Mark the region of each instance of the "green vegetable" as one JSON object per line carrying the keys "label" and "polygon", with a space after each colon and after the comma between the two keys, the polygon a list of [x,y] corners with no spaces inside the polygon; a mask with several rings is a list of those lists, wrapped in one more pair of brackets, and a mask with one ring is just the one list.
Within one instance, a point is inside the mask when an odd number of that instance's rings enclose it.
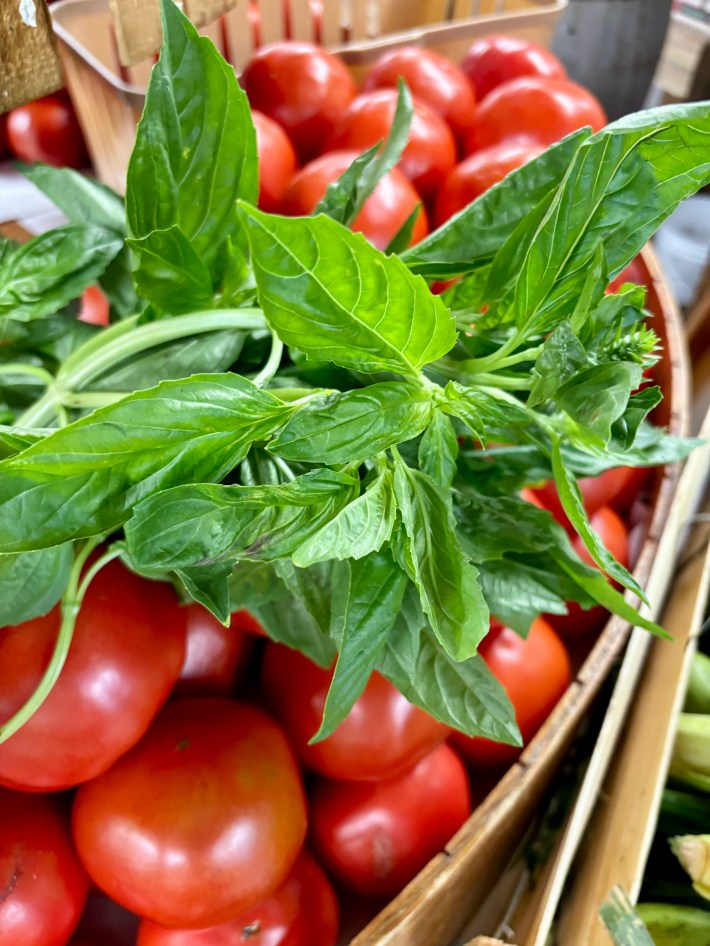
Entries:
{"label": "green vegetable", "polygon": [[637,907],[638,915],[647,926],[653,945],[658,946],[710,946],[710,912],[695,908],[668,904],[641,904]]}
{"label": "green vegetable", "polygon": [[684,707],[685,713],[690,713],[710,715],[710,657],[700,652],[696,651],[693,656]]}
{"label": "green vegetable", "polygon": [[672,838],[670,842],[672,850],[692,881],[694,890],[705,899],[710,899],[710,835],[686,835]]}
{"label": "green vegetable", "polygon": [[687,785],[710,793],[710,716],[696,714],[680,713],[669,773],[671,777]]}

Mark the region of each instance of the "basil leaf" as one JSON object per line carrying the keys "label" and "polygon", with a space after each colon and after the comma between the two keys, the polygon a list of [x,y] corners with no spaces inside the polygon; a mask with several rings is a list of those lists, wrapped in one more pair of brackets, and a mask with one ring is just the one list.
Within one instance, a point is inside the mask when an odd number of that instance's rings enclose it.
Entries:
{"label": "basil leaf", "polygon": [[19,455],[0,462],[0,551],[13,552],[54,545],[72,538],[111,532],[126,519],[133,505],[152,493],[186,481],[221,480],[246,454],[253,440],[265,439],[291,409],[237,375],[202,375],[185,380],[165,382],[147,391],[140,391],[55,432]]}
{"label": "basil leaf", "polygon": [[0,556],[0,585],[2,592],[0,599],[0,627],[17,624],[45,614],[57,603],[66,588],[74,559],[71,542],[38,551]]}
{"label": "basil leaf", "polygon": [[21,430],[15,427],[0,426],[0,458],[14,456],[33,444],[42,440],[51,431],[47,430],[40,431],[31,431]]}
{"label": "basil leaf", "polygon": [[325,703],[321,725],[311,742],[317,742],[331,734],[346,717],[357,699],[362,694],[384,648],[389,634],[397,618],[408,582],[407,577],[394,562],[389,552],[376,552],[360,560],[349,562],[349,582],[344,610],[340,651]]}
{"label": "basil leaf", "polygon": [[423,211],[422,203],[415,205],[415,207],[391,239],[385,249],[386,255],[400,255],[411,243],[415,227],[420,215]]}
{"label": "basil leaf", "polygon": [[[290,563],[262,563],[240,562],[234,570],[230,583],[230,600],[233,609],[246,609],[256,617],[273,640],[300,651],[321,667],[330,667],[336,655],[335,645],[313,616],[307,605],[298,592],[292,590],[279,574],[280,566]],[[313,569],[303,572],[308,578]]]}
{"label": "basil leaf", "polygon": [[142,238],[129,240],[128,245],[135,251],[138,262],[134,275],[137,288],[143,297],[162,311],[172,314],[184,313],[211,307],[213,298],[212,282],[209,270],[199,257],[189,240],[176,225],[164,230],[154,230]]}
{"label": "basil leaf", "polygon": [[62,211],[69,220],[74,223],[91,225],[111,231],[122,236],[126,236],[126,214],[122,198],[108,186],[73,169],[56,167],[44,164],[21,165],[18,169]]}
{"label": "basil leaf", "polygon": [[589,136],[589,129],[582,129],[570,135],[518,169],[488,190],[429,236],[403,253],[402,258],[413,271],[431,279],[439,279],[471,272],[492,259],[520,222],[553,189],[558,186],[583,141]]}
{"label": "basil leaf", "polygon": [[378,551],[391,536],[396,517],[396,504],[394,498],[392,470],[386,468],[370,485],[362,495],[347,505],[329,522],[303,542],[293,555],[294,564],[301,567],[328,560],[360,559]]}
{"label": "basil leaf", "polygon": [[445,355],[455,343],[455,324],[441,300],[431,294],[424,280],[413,276],[397,257],[385,257],[359,234],[352,233],[328,218],[285,218],[267,215],[241,204],[248,236],[261,305],[271,326],[283,341],[312,358],[365,372],[387,371],[416,376],[422,366]]}
{"label": "basil leaf", "polygon": [[599,436],[604,444],[610,439],[612,425],[623,415],[628,403],[630,392],[640,384],[642,379],[642,369],[640,365],[624,362],[612,362],[607,364],[592,366],[581,371],[572,377],[558,389],[555,395],[556,404],[579,424]]}
{"label": "basil leaf", "polygon": [[442,487],[449,488],[453,481],[457,469],[458,442],[453,425],[447,416],[437,409],[433,414],[431,421],[420,441],[418,455],[420,469]]}
{"label": "basil leaf", "polygon": [[40,235],[4,255],[0,269],[0,317],[10,315],[14,320],[27,321],[40,318],[58,311],[96,281],[123,246],[123,241],[111,231],[80,225],[68,225]]}
{"label": "basil leaf", "polygon": [[291,482],[276,486],[219,486],[206,484],[179,486],[150,497],[136,507],[133,518],[126,524],[126,538],[131,557],[141,571],[166,570],[220,561],[235,561],[241,558],[268,561],[292,555],[302,542],[316,532],[353,498],[359,487],[359,479],[344,473],[323,469],[307,473]]}
{"label": "basil leaf", "polygon": [[488,609],[477,579],[477,571],[462,550],[457,536],[450,496],[426,474],[409,468],[400,459],[395,465],[394,490],[406,534],[404,561],[408,574],[419,590],[422,607],[444,649],[456,660],[462,660],[473,655],[488,629]]}
{"label": "basil leaf", "polygon": [[527,402],[528,407],[532,407],[552,397],[561,385],[573,377],[588,364],[588,358],[584,347],[574,333],[571,326],[571,321],[567,320],[558,326],[545,341],[537,358],[532,372],[533,382]]}
{"label": "basil leaf", "polygon": [[414,109],[410,93],[405,83],[400,79],[398,83],[398,99],[391,127],[384,145],[378,144],[357,157],[340,178],[328,187],[325,196],[315,208],[314,214],[323,214],[346,226],[350,226],[358,215],[366,200],[375,189],[380,180],[397,164],[408,140]]}
{"label": "basil leaf", "polygon": [[297,410],[269,446],[269,451],[288,460],[334,464],[367,459],[394,445],[418,436],[426,426],[431,416],[431,394],[420,385],[403,382],[381,382],[361,389],[316,397]]}
{"label": "basil leaf", "polygon": [[527,636],[532,622],[543,613],[562,614],[568,613],[565,601],[557,592],[559,588],[559,575],[542,572],[532,564],[507,559],[482,562],[479,566],[481,584],[493,615],[502,623],[523,637]]}
{"label": "basil leaf", "polygon": [[[328,562],[313,565],[307,568],[295,568],[291,561],[284,559],[274,563],[275,571],[288,589],[301,600],[323,635],[330,635],[333,624],[333,617],[335,589],[341,578],[342,570],[339,563]],[[329,650],[333,657],[335,653]]]}
{"label": "basil leaf", "polygon": [[468,487],[463,491],[457,490],[454,496],[454,511],[458,531],[464,551],[476,564],[491,559],[500,559],[507,553],[537,553],[567,543],[566,533],[547,510],[541,509],[516,496],[493,497],[480,494]]}
{"label": "basil leaf", "polygon": [[209,265],[216,258],[223,240],[238,228],[235,201],[239,198],[256,203],[258,192],[256,138],[245,93],[240,88],[232,67],[223,59],[209,39],[200,36],[188,18],[172,3],[162,4],[164,43],[159,61],[152,71],[143,115],[139,124],[135,146],[128,168],[126,205],[130,234],[137,239],[145,238],[153,231],[177,227],[192,245],[197,255]]}
{"label": "basil leaf", "polygon": [[559,440],[552,444],[552,466],[555,483],[563,508],[570,521],[582,539],[590,554],[599,567],[622,585],[635,593],[648,605],[648,600],[642,588],[624,566],[617,562],[591,527],[585,512],[579,487],[573,475],[565,467],[561,452]]}
{"label": "basil leaf", "polygon": [[612,427],[612,436],[623,444],[627,449],[633,446],[640,426],[646,417],[664,398],[660,387],[652,386],[643,388],[630,396],[626,409],[622,417],[615,422]]}
{"label": "basil leaf", "polygon": [[229,625],[231,614],[231,607],[229,589],[229,583],[233,569],[231,565],[217,563],[213,565],[181,569],[176,572],[191,597],[210,611],[225,626]]}
{"label": "basil leaf", "polygon": [[520,746],[522,742],[515,720],[514,710],[503,688],[478,654],[462,662],[452,660],[438,645],[421,610],[415,590],[409,585],[398,618],[388,637],[384,652],[378,662],[378,669],[411,702],[419,706],[440,721],[472,736],[477,735]]}

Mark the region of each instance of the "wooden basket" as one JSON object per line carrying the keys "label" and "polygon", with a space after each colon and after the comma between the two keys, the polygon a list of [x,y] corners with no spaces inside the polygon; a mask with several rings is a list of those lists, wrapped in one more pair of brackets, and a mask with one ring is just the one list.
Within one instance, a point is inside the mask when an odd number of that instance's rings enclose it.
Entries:
{"label": "wooden basket", "polygon": [[[420,0],[322,0],[322,15],[313,17],[311,0],[250,0],[238,0],[233,9],[202,29],[239,72],[258,44],[288,37],[320,43],[342,55],[356,73],[384,50],[409,43],[431,47],[459,61],[475,36],[494,31],[517,35],[548,45],[555,25],[569,0]],[[108,0],[61,0],[52,7],[53,22],[68,86],[99,178],[122,193],[125,189],[125,176],[155,50],[160,40],[154,15],[147,16],[144,45],[138,45],[146,59],[128,67],[122,66]],[[256,31],[250,18],[250,9],[259,11],[260,28]],[[143,23],[143,14],[135,19]]]}

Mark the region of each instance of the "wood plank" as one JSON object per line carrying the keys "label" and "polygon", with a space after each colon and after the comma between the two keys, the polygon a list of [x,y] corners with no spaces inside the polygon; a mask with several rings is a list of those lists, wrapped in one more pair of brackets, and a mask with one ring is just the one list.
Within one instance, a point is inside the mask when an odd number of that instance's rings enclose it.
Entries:
{"label": "wood plank", "polygon": [[185,0],[185,11],[195,25],[200,27],[211,23],[234,7],[238,0]]}
{"label": "wood plank", "polygon": [[125,66],[131,66],[148,59],[156,53],[160,46],[162,33],[158,0],[108,0],[113,18],[120,61]]}
{"label": "wood plank", "polygon": [[25,0],[24,5],[18,0],[0,0],[0,114],[57,90],[64,84],[50,18],[45,0]]}

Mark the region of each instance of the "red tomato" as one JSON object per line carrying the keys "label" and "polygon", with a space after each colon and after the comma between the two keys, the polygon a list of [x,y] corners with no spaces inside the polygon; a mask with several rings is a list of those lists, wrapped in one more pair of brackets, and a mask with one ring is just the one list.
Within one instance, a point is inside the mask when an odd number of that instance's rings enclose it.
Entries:
{"label": "red tomato", "polygon": [[[493,625],[479,648],[481,655],[492,672],[505,689],[515,709],[516,720],[525,745],[529,742],[549,715],[572,681],[571,665],[566,649],[557,635],[545,620],[539,618],[533,622],[527,638],[523,639],[511,629]],[[466,760],[483,769],[508,766],[518,758],[522,749],[480,737],[472,738],[456,731],[450,739]]]}
{"label": "red tomato", "polygon": [[252,634],[261,637],[268,637],[268,635],[263,627],[257,619],[249,612],[245,610],[240,610],[232,613],[230,626],[238,631]]}
{"label": "red tomato", "polygon": [[42,162],[57,166],[83,168],[89,164],[89,158],[81,129],[70,101],[66,95],[54,94],[31,102],[7,113],[7,138],[11,149],[18,158],[27,162]]}
{"label": "red tomato", "polygon": [[186,616],[187,632],[186,654],[180,677],[172,694],[178,696],[227,696],[233,691],[235,683],[243,675],[253,651],[253,636],[246,634],[231,622],[229,627],[225,627],[203,605],[191,604],[184,608]]}
{"label": "red tomato", "polygon": [[464,766],[448,745],[441,745],[400,778],[367,783],[320,779],[313,785],[311,823],[314,843],[327,869],[347,887],[369,896],[395,896],[441,850],[466,820],[470,812],[470,791]]}
{"label": "red tomato", "polygon": [[68,820],[60,809],[57,799],[23,794],[0,789],[0,942],[9,946],[64,946],[75,929],[87,897],[88,879],[72,847]]}
{"label": "red tomato", "polygon": [[479,105],[474,122],[465,140],[465,149],[468,154],[505,141],[518,141],[546,147],[579,128],[588,125],[598,132],[607,122],[603,108],[593,94],[578,84],[562,79],[529,77],[512,80],[498,87]]}
{"label": "red tomato", "polygon": [[[623,512],[632,505],[634,500],[643,490],[652,472],[647,468],[624,467],[611,468],[595,477],[582,477],[577,482],[582,495],[583,504],[589,517],[603,506],[611,506],[615,509]],[[571,534],[576,534],[563,509],[554,481],[548,481],[542,486],[529,491],[538,499],[538,504],[549,510],[557,521]]]}
{"label": "red tomato", "polygon": [[109,323],[109,302],[99,286],[93,286],[86,289],[82,295],[80,308],[78,317],[81,321],[106,327]]}
{"label": "red tomato", "polygon": [[621,271],[609,285],[607,292],[617,292],[623,284],[628,282],[633,283],[643,286],[647,284],[648,278],[647,272],[641,256],[637,256]]}
{"label": "red tomato", "polygon": [[461,65],[461,69],[472,85],[479,100],[488,95],[493,89],[510,80],[526,76],[538,76],[556,79],[565,79],[567,75],[565,68],[558,58],[546,48],[519,38],[495,34],[490,34],[475,41],[468,51]]}
{"label": "red tomato", "polygon": [[314,770],[333,778],[364,780],[394,777],[404,772],[447,738],[450,729],[411,703],[388,681],[377,672],[373,673],[363,693],[355,703],[347,717],[329,737],[310,746],[308,742],[319,728],[333,670],[324,670],[298,652],[271,642],[265,648],[262,672],[262,684],[278,719],[282,722],[301,761]]}
{"label": "red tomato", "polygon": [[[456,148],[454,138],[447,124],[428,105],[414,97],[414,111],[408,142],[397,167],[411,182],[423,199],[428,200],[433,198],[456,162]],[[347,109],[328,143],[328,150],[349,149],[362,152],[387,137],[394,117],[397,101],[397,92],[392,89],[379,89],[358,96]]]}
{"label": "red tomato", "polygon": [[[350,228],[361,233],[375,246],[383,251],[420,203],[419,196],[408,180],[395,168],[382,178]],[[357,156],[357,152],[343,152],[326,153],[313,161],[295,175],[286,193],[280,208],[281,213],[291,216],[308,215],[313,211],[326,192],[328,185],[338,179]],[[410,243],[414,244],[428,234],[428,224],[425,211],[422,207],[415,223]]]}
{"label": "red tomato", "polygon": [[[80,610],[70,651],[58,682],[43,705],[21,729],[0,746],[0,784],[27,790],[54,791],[72,786],[100,774],[140,739],[177,681],[185,654],[185,620],[171,587],[136,577],[115,560],[104,567],[92,581]],[[0,631],[0,721],[8,720],[35,691],[53,650],[60,623],[58,606],[47,615]]]}
{"label": "red tomato", "polygon": [[362,87],[365,92],[388,87],[396,88],[400,77],[404,79],[413,95],[426,104],[448,123],[455,136],[460,137],[472,122],[476,104],[475,95],[471,86],[461,69],[444,56],[432,50],[418,47],[403,47],[385,53],[377,59],[365,76]]}
{"label": "red tomato", "polygon": [[336,124],[356,94],[355,83],[343,62],[324,49],[309,43],[285,41],[269,44],[258,50],[246,66],[242,76],[242,82],[252,107],[277,122],[285,130],[294,146],[301,162],[310,160],[322,151]]}
{"label": "red tomato", "polygon": [[201,928],[224,923],[272,893],[284,880],[296,860],[306,833],[306,806],[299,772],[283,731],[267,715],[253,707],[218,699],[184,699],[166,705],[142,741],[114,764],[109,771],[79,788],[74,805],[74,835],[77,851],[94,881],[119,904],[166,927]]}
{"label": "red tomato", "polygon": [[252,117],[256,132],[259,163],[259,206],[262,210],[272,213],[277,212],[279,204],[296,170],[297,163],[294,148],[282,127],[267,116],[253,110]]}
{"label": "red tomato", "polygon": [[246,941],[252,946],[335,946],[338,933],[338,905],[335,894],[326,876],[311,855],[303,851],[286,880],[273,894],[254,907],[223,925],[204,930],[171,930],[146,920],[141,923],[136,946],[242,946]]}
{"label": "red tomato", "polygon": [[451,171],[438,193],[435,206],[434,217],[435,227],[441,226],[452,216],[510,173],[538,155],[543,150],[533,145],[503,142],[503,143],[480,151],[468,157]]}

